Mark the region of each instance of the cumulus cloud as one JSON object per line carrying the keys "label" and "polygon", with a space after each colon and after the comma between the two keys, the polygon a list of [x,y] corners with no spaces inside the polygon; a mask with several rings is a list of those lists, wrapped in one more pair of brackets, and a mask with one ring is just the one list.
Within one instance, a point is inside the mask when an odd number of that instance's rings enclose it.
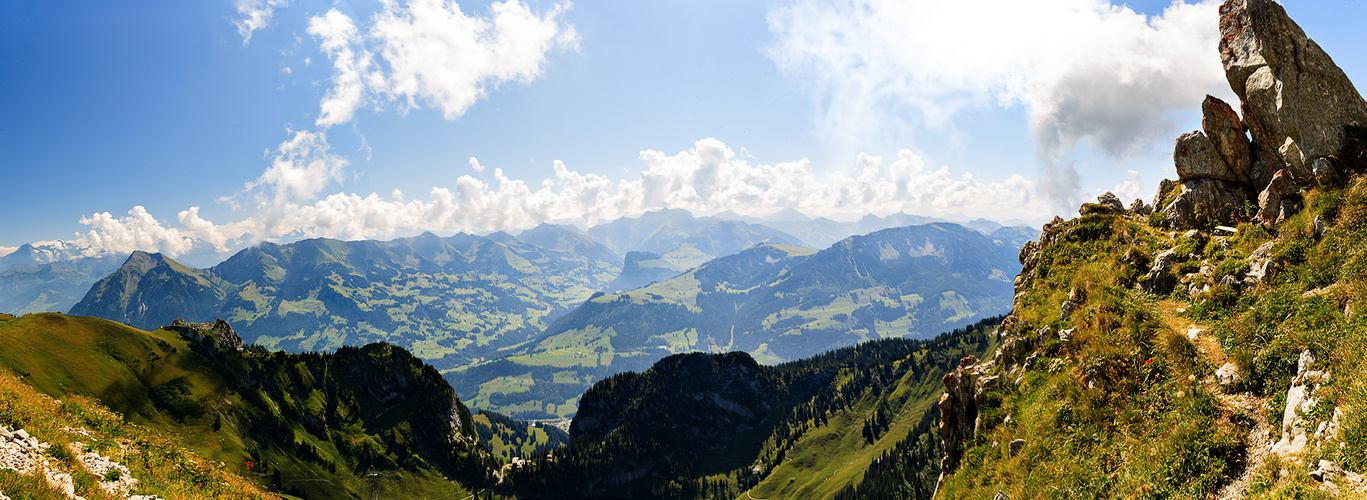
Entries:
{"label": "cumulus cloud", "polygon": [[278,207],[289,201],[312,199],[332,182],[341,180],[344,169],[349,163],[346,159],[332,152],[324,132],[289,131],[294,135],[269,152],[272,157],[271,165],[256,179],[245,184],[246,191],[256,191],[260,200],[270,206]]}
{"label": "cumulus cloud", "polygon": [[1026,106],[1042,164],[1040,178],[1048,192],[1067,198],[1078,194],[1073,168],[1061,160],[1082,141],[1113,160],[1129,158],[1174,135],[1172,113],[1195,110],[1206,93],[1227,88],[1216,50],[1218,0],[1206,0],[1191,5],[1179,0],[1158,15],[1147,16],[1102,0],[1071,0],[947,2],[932,0],[802,0],[771,11],[768,21],[773,37],[766,53],[792,80],[804,83],[819,105],[818,131],[838,146],[856,144],[859,138],[908,135],[925,126],[954,130],[956,117],[971,108]]}
{"label": "cumulus cloud", "polygon": [[116,218],[107,212],[97,213],[80,219],[80,223],[91,228],[85,234],[78,233],[72,243],[86,248],[85,255],[95,255],[103,253],[129,253],[135,250],[159,252],[174,256],[190,251],[195,243],[194,238],[173,227],[167,227],[153,217],[144,207],[139,205],[128,211],[128,215]]}
{"label": "cumulus cloud", "polygon": [[393,1],[384,1],[382,10],[373,17],[369,30],[363,33],[351,18],[335,9],[310,19],[307,32],[318,40],[320,48],[333,63],[332,86],[322,101],[316,124],[325,128],[350,121],[356,111],[368,103],[378,106],[393,102],[406,111],[424,104],[440,110],[446,119],[457,118],[492,89],[509,82],[527,83],[541,76],[548,51],[558,48],[577,48],[578,34],[560,19],[570,4],[562,3],[541,15],[516,0],[492,3],[486,16],[465,14],[456,3],[439,0],[413,0],[402,6]]}
{"label": "cumulus cloud", "polygon": [[1143,191],[1141,187],[1143,180],[1141,175],[1136,170],[1127,170],[1128,179],[1116,185],[1111,191],[1114,194],[1122,201],[1128,203],[1132,200],[1141,198]]}
{"label": "cumulus cloud", "polygon": [[754,164],[717,139],[699,139],[691,150],[670,154],[650,149],[639,153],[645,169],[633,178],[619,179],[573,171],[561,161],[552,162],[553,176],[537,184],[508,177],[501,168],[494,168],[491,183],[463,174],[451,186],[432,188],[425,199],[408,199],[396,189],[388,198],[373,194],[338,193],[312,201],[291,197],[263,199],[260,209],[242,221],[219,225],[200,218],[198,206],[179,213],[180,228],[158,222],[138,206],[121,220],[101,213],[82,220],[93,229],[81,238],[85,243],[112,251],[127,251],[133,247],[154,248],[173,256],[204,244],[222,252],[232,246],[287,237],[327,237],[343,239],[376,239],[421,231],[478,233],[529,228],[544,222],[588,225],[660,209],[686,209],[700,215],[728,211],[758,216],[789,208],[813,215],[842,217],[905,212],[937,215],[959,214],[975,217],[1042,217],[1050,212],[1049,200],[1040,194],[1039,182],[1016,175],[992,183],[952,171],[947,167],[930,168],[914,152],[903,150],[890,160],[866,154],[858,155],[859,174],[819,173],[807,159],[771,164]]}
{"label": "cumulus cloud", "polygon": [[233,20],[233,24],[237,27],[239,35],[243,37],[243,46],[248,45],[254,31],[265,27],[270,24],[274,13],[277,9],[289,6],[289,0],[239,0],[237,4],[237,10],[240,17]]}
{"label": "cumulus cloud", "polygon": [[477,173],[481,173],[485,171],[485,167],[479,163],[475,157],[471,157],[469,160],[469,163],[472,169],[476,171]]}
{"label": "cumulus cloud", "polygon": [[306,32],[319,40],[320,48],[334,64],[332,80],[333,85],[320,103],[320,113],[315,124],[324,128],[350,121],[364,99],[368,80],[376,81],[382,78],[372,71],[373,57],[368,51],[357,52],[352,46],[360,40],[359,30],[348,16],[332,8],[323,16],[314,17],[310,19]]}

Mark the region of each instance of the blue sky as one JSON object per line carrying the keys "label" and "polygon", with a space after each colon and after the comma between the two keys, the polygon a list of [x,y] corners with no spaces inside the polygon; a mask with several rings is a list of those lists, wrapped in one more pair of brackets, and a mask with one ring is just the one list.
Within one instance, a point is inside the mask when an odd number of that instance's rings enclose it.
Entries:
{"label": "blue sky", "polygon": [[[0,201],[0,252],[27,242],[59,239],[105,251],[155,250],[177,255],[204,249],[230,250],[255,241],[301,237],[384,238],[430,230],[443,233],[522,229],[543,221],[584,224],[666,207],[760,215],[784,208],[839,218],[895,212],[1039,221],[1107,189],[1149,199],[1159,179],[1172,176],[1171,139],[1199,126],[1199,102],[1206,92],[1232,100],[1213,45],[1216,3],[1133,2],[1122,6],[1087,0],[947,2],[885,1],[495,2],[277,0],[127,3],[0,1],[0,169],[6,187]],[[1287,1],[1289,14],[1359,83],[1367,77],[1362,3]]]}

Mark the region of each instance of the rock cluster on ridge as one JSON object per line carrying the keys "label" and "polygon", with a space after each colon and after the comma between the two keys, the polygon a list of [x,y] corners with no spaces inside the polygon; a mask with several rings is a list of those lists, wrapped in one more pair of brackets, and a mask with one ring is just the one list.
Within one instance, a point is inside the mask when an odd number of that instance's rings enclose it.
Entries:
{"label": "rock cluster on ridge", "polygon": [[1191,228],[1211,220],[1222,224],[1253,217],[1264,223],[1276,223],[1294,210],[1293,196],[1300,186],[1332,183],[1345,173],[1344,151],[1351,133],[1360,133],[1367,120],[1367,103],[1334,61],[1289,18],[1283,8],[1272,0],[1228,0],[1220,7],[1220,56],[1230,86],[1241,102],[1242,120],[1229,104],[1208,95],[1202,105],[1202,130],[1181,135],[1176,141],[1174,159],[1180,184],[1162,184],[1155,202],[1170,227],[1177,229]]}

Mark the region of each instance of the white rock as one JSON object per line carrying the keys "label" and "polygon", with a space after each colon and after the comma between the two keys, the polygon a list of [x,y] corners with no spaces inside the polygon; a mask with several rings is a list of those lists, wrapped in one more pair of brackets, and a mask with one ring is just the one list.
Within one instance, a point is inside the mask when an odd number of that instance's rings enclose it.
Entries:
{"label": "white rock", "polygon": [[1233,384],[1239,380],[1238,366],[1233,363],[1227,362],[1216,371],[1216,377],[1219,384],[1223,386]]}

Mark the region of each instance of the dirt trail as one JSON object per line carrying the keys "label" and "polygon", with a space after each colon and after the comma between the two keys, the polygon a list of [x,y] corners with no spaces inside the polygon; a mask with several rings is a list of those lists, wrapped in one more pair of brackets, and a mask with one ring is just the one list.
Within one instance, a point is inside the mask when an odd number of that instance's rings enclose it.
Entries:
{"label": "dirt trail", "polygon": [[[1263,414],[1266,399],[1246,394],[1224,394],[1213,375],[1194,382],[1202,385],[1217,397],[1220,403],[1225,425],[1232,425],[1229,418],[1238,411],[1252,418],[1255,424],[1247,437],[1246,465],[1242,473],[1223,488],[1214,498],[1221,500],[1242,498],[1255,474],[1267,459],[1272,442],[1270,428]],[[1217,369],[1229,361],[1208,325],[1198,324],[1180,315],[1188,305],[1172,300],[1164,300],[1159,305],[1160,316],[1165,325],[1173,331],[1187,337],[1197,348],[1202,357]]]}

